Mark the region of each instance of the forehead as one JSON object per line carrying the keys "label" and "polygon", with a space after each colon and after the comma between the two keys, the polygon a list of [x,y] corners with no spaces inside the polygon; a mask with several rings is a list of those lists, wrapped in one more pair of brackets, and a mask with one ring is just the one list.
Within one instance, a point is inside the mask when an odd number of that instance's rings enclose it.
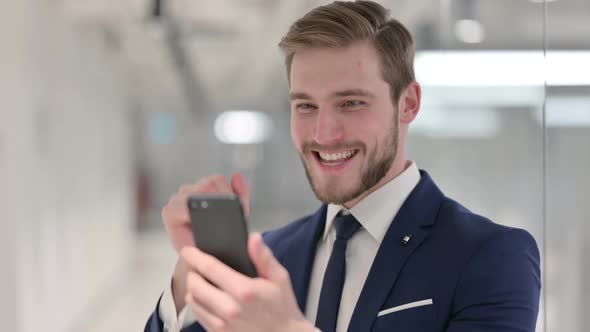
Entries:
{"label": "forehead", "polygon": [[304,92],[316,95],[337,90],[359,88],[371,90],[377,90],[384,87],[387,89],[387,83],[383,80],[380,68],[378,55],[375,47],[368,42],[358,42],[344,48],[321,48],[302,50],[295,53],[291,66],[290,81],[291,91]]}

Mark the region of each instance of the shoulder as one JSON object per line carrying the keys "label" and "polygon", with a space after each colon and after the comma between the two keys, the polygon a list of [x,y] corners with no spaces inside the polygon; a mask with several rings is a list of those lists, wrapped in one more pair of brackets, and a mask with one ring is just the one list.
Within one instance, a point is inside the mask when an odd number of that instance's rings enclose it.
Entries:
{"label": "shoulder", "polygon": [[457,273],[457,286],[465,291],[462,296],[469,297],[478,292],[482,292],[481,285],[486,284],[489,289],[493,289],[493,285],[512,285],[510,291],[529,289],[531,294],[536,294],[541,283],[540,270],[540,256],[537,244],[534,238],[528,231],[495,223],[488,219],[472,212],[451,199],[445,198],[440,207],[438,217],[433,229],[432,238],[445,257],[453,257],[445,260],[445,264]]}
{"label": "shoulder", "polygon": [[293,238],[298,232],[302,230],[304,226],[310,223],[313,215],[309,215],[298,219],[286,225],[276,229],[265,232],[263,236],[265,242],[274,252],[277,248],[277,247],[289,241],[289,239]]}
{"label": "shoulder", "polygon": [[436,223],[434,227],[443,236],[448,239],[454,239],[457,244],[471,252],[481,250],[484,246],[501,247],[505,247],[503,251],[512,248],[521,246],[532,247],[536,250],[537,245],[533,237],[528,231],[521,229],[507,226],[496,223],[485,217],[472,212],[457,202],[446,197],[441,204]]}
{"label": "shoulder", "polygon": [[499,317],[504,322],[511,322],[516,326],[526,326],[534,329],[538,307],[541,284],[540,257],[536,241],[527,230],[497,224],[486,218],[468,210],[453,200],[445,199],[441,205],[433,237],[438,244],[437,248],[443,248],[446,267],[453,272],[452,313],[457,321],[450,325],[470,320],[476,324],[485,322],[491,326],[499,325]]}
{"label": "shoulder", "polygon": [[540,286],[540,256],[538,247],[534,238],[528,231],[495,223],[489,219],[470,211],[452,199],[444,198],[440,206],[435,223],[428,239],[428,252],[436,259],[432,262],[438,268],[449,272],[449,279],[464,285],[469,280],[487,280],[485,284],[501,280],[512,282],[520,278],[526,278],[528,283]]}

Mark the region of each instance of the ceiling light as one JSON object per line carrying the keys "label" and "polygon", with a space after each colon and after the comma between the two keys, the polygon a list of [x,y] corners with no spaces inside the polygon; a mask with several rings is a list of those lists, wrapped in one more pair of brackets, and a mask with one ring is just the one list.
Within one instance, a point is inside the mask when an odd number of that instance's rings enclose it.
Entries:
{"label": "ceiling light", "polygon": [[546,2],[548,3],[558,1],[556,0],[529,0],[530,2],[535,3],[539,3],[541,4]]}
{"label": "ceiling light", "polygon": [[479,21],[468,19],[462,19],[455,22],[454,30],[456,38],[462,42],[471,44],[480,43],[484,40],[484,29],[482,25]]}
{"label": "ceiling light", "polygon": [[258,111],[242,110],[234,110],[221,113],[214,122],[214,131],[218,140],[227,144],[251,144],[260,143],[268,139],[272,131],[272,122],[268,115]]}
{"label": "ceiling light", "polygon": [[542,86],[546,83],[551,86],[590,86],[590,51],[549,51],[546,56],[540,51],[423,51],[416,54],[415,69],[418,82],[424,85],[439,86]]}

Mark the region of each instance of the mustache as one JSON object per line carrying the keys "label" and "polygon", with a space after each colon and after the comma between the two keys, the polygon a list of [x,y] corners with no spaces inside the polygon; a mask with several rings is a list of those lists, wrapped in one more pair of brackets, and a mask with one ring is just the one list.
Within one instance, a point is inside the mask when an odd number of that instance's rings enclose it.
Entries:
{"label": "mustache", "polygon": [[366,150],[366,145],[361,142],[354,142],[342,143],[331,145],[321,145],[316,142],[310,141],[302,143],[302,152],[307,153],[315,150],[324,151],[352,150],[355,149],[362,150]]}

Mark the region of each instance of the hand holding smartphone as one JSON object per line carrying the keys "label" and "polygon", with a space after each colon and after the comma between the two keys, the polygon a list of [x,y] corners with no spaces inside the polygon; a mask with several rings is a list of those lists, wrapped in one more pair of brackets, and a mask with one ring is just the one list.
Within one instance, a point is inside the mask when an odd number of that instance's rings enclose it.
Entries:
{"label": "hand holding smartphone", "polygon": [[256,277],[257,273],[249,257],[247,248],[248,236],[248,230],[239,198],[235,195],[227,194],[197,194],[189,196],[187,202],[195,244],[202,251],[212,255],[235,270],[249,277]]}

